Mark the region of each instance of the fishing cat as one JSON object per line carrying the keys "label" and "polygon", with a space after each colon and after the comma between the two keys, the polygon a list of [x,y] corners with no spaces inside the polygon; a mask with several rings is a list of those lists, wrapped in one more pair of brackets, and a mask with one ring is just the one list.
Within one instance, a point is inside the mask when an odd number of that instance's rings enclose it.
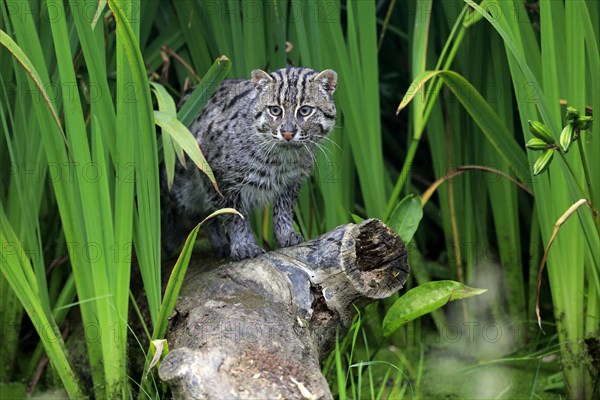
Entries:
{"label": "fishing cat", "polygon": [[214,174],[222,196],[215,191],[207,177],[189,159],[186,168],[178,163],[171,191],[166,188],[163,170],[161,188],[163,248],[167,254],[172,254],[180,247],[191,228],[210,213],[222,207],[233,207],[245,217],[230,214],[209,220],[207,226],[209,241],[218,254],[238,260],[254,257],[265,251],[256,244],[247,217],[252,210],[270,203],[273,207],[274,235],[281,247],[299,244],[304,238],[293,229],[294,208],[303,178],[310,176],[319,142],[328,135],[335,125],[336,111],[333,96],[337,82],[337,73],[329,69],[320,72],[307,68],[288,67],[269,73],[259,70],[252,71],[250,80],[225,80],[207,103],[190,128]]}

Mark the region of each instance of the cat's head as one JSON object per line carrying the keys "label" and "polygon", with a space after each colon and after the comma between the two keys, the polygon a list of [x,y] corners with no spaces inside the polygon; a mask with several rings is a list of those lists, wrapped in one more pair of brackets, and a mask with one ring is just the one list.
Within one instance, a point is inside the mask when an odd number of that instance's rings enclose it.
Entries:
{"label": "cat's head", "polygon": [[282,144],[297,145],[318,141],[329,133],[335,125],[336,111],[333,96],[337,83],[337,75],[335,71],[328,69],[318,72],[308,68],[298,68],[288,67],[269,74],[261,70],[252,70],[252,81],[258,93],[254,121],[257,131],[266,137]]}

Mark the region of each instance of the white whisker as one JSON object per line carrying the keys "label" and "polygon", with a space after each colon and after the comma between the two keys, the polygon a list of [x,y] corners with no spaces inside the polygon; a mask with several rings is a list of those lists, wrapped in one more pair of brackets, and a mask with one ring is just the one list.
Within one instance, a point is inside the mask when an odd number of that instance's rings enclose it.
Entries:
{"label": "white whisker", "polygon": [[326,136],[323,136],[322,139],[327,140],[334,145],[340,150],[343,152],[342,148],[334,141],[330,138]]}

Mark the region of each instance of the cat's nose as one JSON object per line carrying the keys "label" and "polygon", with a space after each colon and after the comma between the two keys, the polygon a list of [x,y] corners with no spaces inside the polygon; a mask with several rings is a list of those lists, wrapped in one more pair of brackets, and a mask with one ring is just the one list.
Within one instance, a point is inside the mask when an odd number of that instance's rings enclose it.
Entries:
{"label": "cat's nose", "polygon": [[292,140],[295,135],[295,132],[293,131],[284,131],[283,134],[283,138],[288,141]]}

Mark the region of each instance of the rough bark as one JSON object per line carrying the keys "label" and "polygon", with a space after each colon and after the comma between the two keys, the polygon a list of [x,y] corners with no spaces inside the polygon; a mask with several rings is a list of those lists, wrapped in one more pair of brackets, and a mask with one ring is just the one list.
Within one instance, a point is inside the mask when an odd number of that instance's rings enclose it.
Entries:
{"label": "rough bark", "polygon": [[355,312],[354,305],[362,306],[376,299],[388,297],[402,288],[408,275],[407,253],[403,242],[394,232],[380,221],[372,219],[358,224],[343,225],[315,239],[295,246],[270,252],[256,258],[212,266],[202,266],[202,260],[192,260],[167,336],[171,351],[160,366],[159,377],[170,385],[175,399],[265,398],[312,399],[333,398],[318,365],[333,347],[337,330],[341,337],[347,332]]}

